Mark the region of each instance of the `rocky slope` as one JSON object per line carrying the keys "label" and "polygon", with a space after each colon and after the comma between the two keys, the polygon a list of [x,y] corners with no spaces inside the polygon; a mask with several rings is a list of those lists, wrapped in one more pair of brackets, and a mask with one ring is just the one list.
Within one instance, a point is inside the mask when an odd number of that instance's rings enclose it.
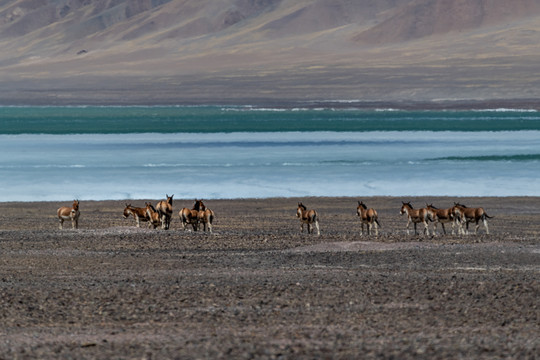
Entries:
{"label": "rocky slope", "polygon": [[0,3],[0,102],[34,101],[49,102],[104,102],[97,91],[112,102],[137,102],[150,97],[150,102],[229,101],[236,102],[240,99],[338,99],[430,101],[436,99],[534,99],[538,94],[536,71],[540,53],[536,45],[540,28],[540,1],[536,0],[480,0],[458,1],[436,0],[226,0],[217,2],[208,0],[9,0]]}

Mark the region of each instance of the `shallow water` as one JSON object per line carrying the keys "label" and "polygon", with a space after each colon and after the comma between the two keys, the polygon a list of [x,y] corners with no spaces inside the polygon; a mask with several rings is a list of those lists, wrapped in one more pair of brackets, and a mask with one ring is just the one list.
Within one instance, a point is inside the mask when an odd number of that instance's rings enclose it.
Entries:
{"label": "shallow water", "polygon": [[537,112],[501,109],[481,111],[413,111],[336,109],[261,109],[250,107],[179,107],[0,107],[0,200],[6,201],[164,198],[164,194],[175,194],[175,198],[228,198],[320,196],[430,195],[445,196],[540,196],[540,116]]}

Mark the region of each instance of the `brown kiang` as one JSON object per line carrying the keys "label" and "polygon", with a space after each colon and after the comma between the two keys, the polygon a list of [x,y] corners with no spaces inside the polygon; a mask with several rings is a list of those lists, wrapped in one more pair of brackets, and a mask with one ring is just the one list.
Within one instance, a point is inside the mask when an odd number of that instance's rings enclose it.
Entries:
{"label": "brown kiang", "polygon": [[425,208],[418,209],[414,209],[410,203],[411,202],[402,202],[402,206],[400,212],[401,216],[406,213],[408,218],[406,227],[407,231],[407,234],[409,234],[409,227],[412,222],[414,225],[415,234],[417,234],[417,224],[421,222],[424,226],[424,234],[429,235],[428,220],[432,220],[429,216],[429,211]]}
{"label": "brown kiang", "polygon": [[145,204],[146,208],[146,212],[150,222],[149,226],[151,225],[155,229],[158,227],[162,226],[162,219],[159,213],[154,207],[151,203],[146,202]]}
{"label": "brown kiang", "polygon": [[368,209],[366,205],[362,202],[358,201],[357,214],[361,220],[362,236],[364,232],[364,224],[366,224],[367,234],[370,235],[373,226],[375,230],[375,235],[378,235],[378,228],[380,227],[380,223],[378,221],[378,215],[376,210],[372,208]]}
{"label": "brown kiang", "polygon": [[198,212],[198,222],[203,225],[203,231],[207,231],[212,232],[212,224],[215,216],[214,212],[210,209],[206,208],[205,210],[202,210]]}
{"label": "brown kiang", "polygon": [[[460,230],[461,233],[468,233],[468,227],[470,222],[475,222],[475,234],[477,234],[480,225],[479,223],[481,220],[486,230],[486,234],[489,234],[489,230],[488,226],[487,219],[492,217],[487,215],[485,211],[482,207],[474,208],[469,208],[459,203],[454,203],[454,207],[452,209],[453,213],[456,218],[456,220],[461,227]],[[466,230],[463,229],[463,224],[465,224]]]}
{"label": "brown kiang", "polygon": [[185,229],[188,225],[192,225],[194,231],[197,231],[199,227],[199,223],[203,225],[203,231],[208,231],[212,232],[212,225],[215,215],[215,213],[210,209],[206,208],[202,200],[196,200],[192,209],[184,208],[180,210],[179,214],[182,224],[182,228]]}
{"label": "brown kiang", "polygon": [[58,228],[63,229],[63,222],[66,220],[71,220],[73,230],[74,229],[78,229],[78,220],[80,215],[79,208],[79,201],[75,199],[71,207],[66,207],[68,206],[60,207],[57,211],[57,213],[60,223]]}
{"label": "brown kiang", "polygon": [[445,223],[452,223],[452,234],[456,233],[455,232],[455,217],[453,213],[453,207],[445,209],[439,209],[435,207],[431,204],[426,204],[426,207],[430,214],[430,218],[434,223],[433,230],[433,234],[435,234],[436,228],[436,224],[440,222],[444,234],[446,234]]}
{"label": "brown kiang", "polygon": [[307,226],[307,230],[308,234],[313,232],[313,227],[314,225],[317,231],[317,235],[320,235],[320,232],[318,220],[318,213],[314,210],[308,210],[302,203],[298,203],[298,206],[296,216],[300,219],[301,223],[301,232],[303,232],[305,223]]}
{"label": "brown kiang", "polygon": [[[140,222],[148,222],[150,218],[147,214],[147,210],[148,209],[144,208],[135,207],[130,204],[126,204],[126,206],[123,213],[124,218],[128,218],[131,214],[133,216],[136,221],[136,226],[140,228]],[[151,225],[149,222],[149,226]]]}
{"label": "brown kiang", "polygon": [[156,209],[160,216],[162,229],[168,229],[170,228],[170,224],[173,213],[173,198],[174,194],[170,196],[167,194],[166,196],[167,200],[162,200],[157,204]]}

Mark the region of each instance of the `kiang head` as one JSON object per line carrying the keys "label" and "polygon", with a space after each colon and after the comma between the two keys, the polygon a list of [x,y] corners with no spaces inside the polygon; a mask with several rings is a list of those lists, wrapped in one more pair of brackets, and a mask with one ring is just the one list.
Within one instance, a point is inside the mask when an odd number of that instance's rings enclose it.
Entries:
{"label": "kiang head", "polygon": [[126,204],[125,208],[123,212],[123,216],[126,218],[128,218],[130,214],[129,207],[130,209],[131,205],[126,203]]}
{"label": "kiang head", "polygon": [[361,215],[362,210],[367,210],[367,206],[362,202],[364,201],[358,201],[357,214],[358,216],[362,216]]}
{"label": "kiang head", "polygon": [[155,209],[151,203],[147,202],[145,202],[146,209],[149,210],[155,211]]}
{"label": "kiang head", "polygon": [[298,204],[297,210],[297,214],[296,212],[297,217],[302,217],[302,213],[307,210],[306,209],[306,208],[300,201]]}
{"label": "kiang head", "polygon": [[196,199],[195,199],[195,204],[194,202],[193,210],[202,211],[204,211],[206,208],[201,198],[200,200]]}
{"label": "kiang head", "polygon": [[402,206],[400,211],[400,215],[404,215],[403,214],[408,212],[408,210],[413,209],[412,204],[411,206],[410,202],[402,202]]}

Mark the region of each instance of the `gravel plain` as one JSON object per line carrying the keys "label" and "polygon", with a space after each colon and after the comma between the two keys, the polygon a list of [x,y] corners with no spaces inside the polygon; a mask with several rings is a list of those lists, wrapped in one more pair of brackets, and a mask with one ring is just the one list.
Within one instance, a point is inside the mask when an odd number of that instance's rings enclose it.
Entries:
{"label": "gravel plain", "polygon": [[[540,352],[540,198],[403,198],[379,197],[362,199],[337,198],[206,200],[206,205],[215,211],[214,233],[183,231],[177,213],[183,207],[192,207],[193,200],[175,200],[171,230],[136,229],[134,220],[122,218],[125,201],[81,201],[80,229],[57,229],[56,208],[70,203],[0,203],[0,359],[60,358],[65,359],[221,359],[279,359],[424,358],[429,359],[490,358],[535,359]],[[431,203],[443,209],[458,201],[471,207],[482,206],[491,217],[489,236],[481,226],[479,235],[406,235],[406,219],[398,214],[402,201],[411,201],[416,208]],[[356,213],[357,199],[378,210],[382,227],[379,236],[362,236]],[[300,223],[295,216],[298,201],[319,212],[321,236],[300,233]],[[134,206],[143,206],[146,200],[129,200]]]}

